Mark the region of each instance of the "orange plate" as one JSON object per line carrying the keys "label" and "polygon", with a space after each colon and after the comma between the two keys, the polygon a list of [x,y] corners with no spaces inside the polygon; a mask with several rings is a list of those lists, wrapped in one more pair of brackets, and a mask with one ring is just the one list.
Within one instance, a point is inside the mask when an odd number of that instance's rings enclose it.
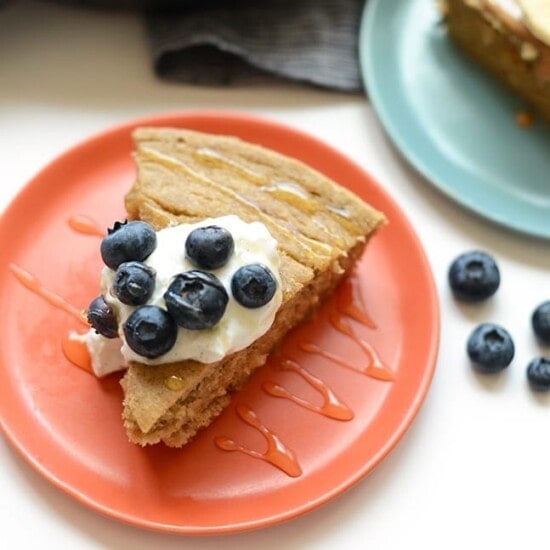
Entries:
{"label": "orange plate", "polygon": [[[387,193],[364,171],[340,153],[312,137],[276,123],[237,114],[209,112],[160,116],[128,123],[85,141],[52,162],[23,189],[0,219],[0,246],[4,259],[0,274],[0,318],[5,319],[0,357],[0,418],[5,435],[33,467],[62,490],[99,512],[132,524],[166,532],[197,534],[236,532],[274,524],[309,511],[338,495],[372,470],[400,439],[421,405],[434,371],[438,345],[439,321],[437,298],[430,269],[418,239],[404,215]],[[115,374],[102,381],[71,365],[62,354],[61,339],[69,330],[81,328],[73,317],[47,304],[20,284],[7,267],[11,261],[37,276],[42,284],[83,309],[99,291],[99,238],[75,232],[67,223],[72,215],[89,215],[105,228],[124,216],[123,197],[135,178],[130,131],[139,125],[164,125],[239,136],[302,160],[357,193],[386,214],[390,222],[371,243],[356,270],[361,296],[377,326],[374,330],[348,318],[358,335],[372,345],[395,374],[395,382],[384,382],[340,366],[325,358],[298,350],[298,344],[306,339],[358,366],[367,366],[367,355],[350,337],[336,331],[329,321],[339,293],[323,307],[316,318],[287,337],[282,351],[324,382],[355,414],[351,421],[332,420],[289,401],[269,395],[261,388],[264,381],[275,381],[309,401],[320,402],[319,395],[297,373],[279,371],[272,362],[258,371],[223,414],[190,444],[179,451],[160,445],[143,449],[127,442],[120,420],[122,393]],[[304,473],[292,478],[270,464],[238,452],[222,451],[213,441],[221,435],[264,453],[266,446],[264,437],[240,419],[235,408],[239,404],[248,406],[294,453]]]}

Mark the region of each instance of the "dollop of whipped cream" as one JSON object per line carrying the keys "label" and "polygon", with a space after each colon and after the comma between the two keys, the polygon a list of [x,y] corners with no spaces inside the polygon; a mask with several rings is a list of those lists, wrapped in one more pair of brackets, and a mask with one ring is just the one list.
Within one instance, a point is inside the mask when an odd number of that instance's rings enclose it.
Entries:
{"label": "dollop of whipped cream", "polygon": [[[222,217],[206,219],[194,224],[183,224],[166,228],[157,232],[157,247],[144,263],[156,271],[155,290],[146,305],[154,305],[166,309],[163,296],[175,276],[186,271],[197,269],[185,256],[185,242],[190,232],[197,228],[212,225],[221,226],[230,232],[234,241],[234,252],[223,267],[209,271],[216,275],[226,289],[229,299],[224,315],[218,323],[211,328],[202,330],[189,330],[178,326],[177,342],[168,352],[154,359],[149,359],[134,352],[127,344],[124,337],[123,326],[127,319],[138,306],[125,305],[116,298],[111,291],[116,272],[107,267],[103,269],[101,277],[101,289],[106,301],[114,310],[118,320],[119,338],[108,339],[91,331],[83,337],[92,358],[92,368],[98,377],[125,368],[130,361],[153,365],[189,360],[210,363],[220,360],[230,354],[245,348],[269,330],[282,301],[282,288],[279,270],[279,257],[277,251],[277,242],[261,222],[246,223],[234,214]],[[231,292],[231,280],[233,275],[241,266],[259,262],[270,269],[277,282],[277,289],[272,299],[266,305],[256,308],[245,308],[234,299]]]}

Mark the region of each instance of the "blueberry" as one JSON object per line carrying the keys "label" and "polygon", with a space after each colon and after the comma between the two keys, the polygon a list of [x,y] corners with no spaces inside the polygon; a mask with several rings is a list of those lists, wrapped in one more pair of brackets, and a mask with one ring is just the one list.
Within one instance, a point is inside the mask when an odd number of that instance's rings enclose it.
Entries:
{"label": "blueberry", "polygon": [[508,366],[511,362],[514,356],[515,350],[513,341],[509,333],[501,326],[491,323],[485,323],[478,326],[471,334],[468,340],[467,347],[468,354],[475,368],[483,372],[490,373],[498,372]]}
{"label": "blueberry", "polygon": [[156,273],[154,269],[140,262],[126,262],[119,265],[115,274],[112,290],[115,296],[123,303],[129,305],[142,305],[146,303],[152,295],[154,290]]}
{"label": "blueberry", "polygon": [[277,284],[275,278],[269,268],[261,264],[249,264],[240,268],[234,273],[231,283],[232,294],[239,303],[245,307],[250,308],[258,308],[268,303],[273,297],[275,293]]}
{"label": "blueberry", "polygon": [[184,328],[192,330],[198,330],[212,327],[223,317],[228,301],[228,295],[222,283],[213,274],[197,270],[192,270],[177,275],[164,294],[164,299],[168,310],[178,325]]}
{"label": "blueberry", "polygon": [[448,274],[449,284],[456,299],[468,302],[475,302],[483,300],[493,295],[497,290],[500,284],[500,275],[498,267],[493,258],[485,252],[477,251],[471,251],[463,254],[457,257],[451,265]]}
{"label": "blueberry", "polygon": [[142,356],[152,359],[161,356],[170,350],[175,344],[177,337],[177,325],[169,314],[158,306],[146,305],[138,308],[129,316],[123,327],[125,337],[128,345],[133,351]]}
{"label": "blueberry", "polygon": [[546,344],[550,344],[550,301],[545,301],[538,306],[533,313],[531,319],[533,330],[540,341]]}
{"label": "blueberry", "polygon": [[550,390],[550,357],[535,357],[529,364],[527,368],[527,378],[532,389],[536,391],[546,391]]}
{"label": "blueberry", "polygon": [[132,261],[143,261],[153,252],[156,247],[156,235],[152,227],[144,221],[133,221],[131,222],[115,222],[114,227],[108,230],[108,235],[103,239],[100,249],[102,258],[105,264],[111,269],[116,270],[121,263]]}
{"label": "blueberry", "polygon": [[90,303],[87,312],[87,319],[92,328],[94,328],[96,332],[107,338],[116,338],[118,335],[117,328],[117,321],[113,310],[109,304],[107,304],[103,296],[99,296]]}
{"label": "blueberry", "polygon": [[187,237],[185,245],[186,251],[186,257],[196,266],[203,269],[216,269],[221,267],[226,264],[234,249],[234,242],[231,233],[223,227],[213,225],[202,227],[193,230]]}

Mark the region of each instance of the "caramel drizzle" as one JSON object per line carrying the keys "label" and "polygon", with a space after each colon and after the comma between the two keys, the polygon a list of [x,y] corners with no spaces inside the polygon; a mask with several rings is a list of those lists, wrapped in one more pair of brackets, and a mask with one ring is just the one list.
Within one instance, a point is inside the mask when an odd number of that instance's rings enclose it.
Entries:
{"label": "caramel drizzle", "polygon": [[[280,223],[276,223],[272,217],[267,215],[255,204],[245,199],[233,190],[220,185],[214,181],[193,169],[184,163],[177,159],[148,147],[141,146],[140,151],[151,160],[167,167],[177,169],[189,176],[197,179],[206,185],[215,189],[222,194],[230,197],[244,206],[255,211],[255,215],[268,227],[275,227],[287,238],[291,240],[296,241],[303,250],[305,255],[310,255],[315,252],[324,256],[330,256],[332,251],[332,247],[326,244],[303,236],[299,236]],[[295,260],[300,261],[304,258],[294,257]],[[302,241],[307,241],[308,244]]]}
{"label": "caramel drizzle", "polygon": [[367,313],[362,297],[357,276],[353,275],[345,279],[340,288],[338,296],[338,309],[344,314],[350,317],[371,329],[376,329],[377,325]]}
{"label": "caramel drizzle", "polygon": [[392,371],[385,365],[372,345],[367,342],[356,333],[353,328],[344,318],[345,315],[371,329],[376,329],[377,325],[366,312],[360,291],[359,282],[356,276],[349,276],[342,284],[339,291],[337,305],[339,313],[333,313],[330,317],[330,321],[335,329],[353,339],[367,356],[370,364],[363,368],[350,363],[341,357],[321,348],[312,342],[304,341],[299,343],[299,347],[304,352],[321,356],[343,367],[382,381],[394,381],[395,377]]}
{"label": "caramel drizzle", "polygon": [[364,368],[359,367],[347,361],[339,356],[321,348],[315,344],[306,341],[298,343],[300,348],[304,352],[318,355],[331,361],[338,365],[348,369],[371,377],[383,381],[394,381],[395,377],[392,371],[380,362],[381,367],[374,363],[370,363]]}
{"label": "caramel drizzle", "polygon": [[39,296],[55,308],[60,309],[71,315],[87,327],[89,326],[86,320],[84,311],[78,309],[69,303],[59,295],[42,286],[38,279],[20,267],[14,264],[10,264],[9,268],[20,283],[33,293]]}
{"label": "caramel drizzle", "polygon": [[354,415],[353,411],[346,406],[322,380],[314,376],[293,360],[285,359],[278,364],[278,368],[282,370],[294,372],[298,374],[316,390],[323,396],[323,403],[320,407],[292,393],[280,385],[270,381],[263,382],[262,388],[270,395],[275,397],[287,399],[309,410],[320,414],[332,419],[346,421],[353,419]]}
{"label": "caramel drizzle", "polygon": [[[241,164],[234,161],[209,148],[199,148],[193,153],[193,157],[200,162],[229,169],[256,185],[261,185],[261,189],[269,193],[277,199],[298,209],[307,214],[313,214],[327,210],[339,216],[341,225],[352,234],[358,235],[358,227],[350,222],[350,213],[346,208],[324,204],[313,196],[310,192],[297,183],[283,181],[271,182],[268,178]],[[321,241],[308,238],[302,235],[302,239],[314,246],[325,246],[329,255],[332,248]],[[323,223],[317,223],[318,227],[326,234],[330,234]]]}
{"label": "caramel drizzle", "polygon": [[[41,298],[54,307],[66,312],[75,318],[81,323],[87,327],[89,326],[85,318],[85,312],[78,309],[69,303],[62,297],[46,288],[39,282],[37,278],[25,270],[14,264],[10,264],[9,267],[11,271],[20,283],[26,288]],[[87,347],[84,343],[74,339],[69,335],[63,336],[62,343],[62,350],[66,358],[74,365],[91,374],[94,374],[91,366],[91,359]]]}
{"label": "caramel drizzle", "polygon": [[219,436],[215,438],[215,444],[221,449],[225,451],[237,451],[245,454],[253,458],[268,462],[282,471],[290,477],[297,477],[302,474],[302,470],[293,451],[284,445],[280,438],[264,425],[263,425],[255,412],[247,406],[242,404],[236,406],[236,410],[239,417],[246,423],[260,432],[266,440],[267,444],[267,450],[263,453],[244,446],[225,436]]}
{"label": "caramel drizzle", "polygon": [[[270,193],[276,198],[299,209],[306,214],[313,214],[327,210],[341,217],[340,225],[352,234],[358,235],[358,227],[350,222],[350,213],[346,208],[335,206],[326,206],[314,197],[305,189],[297,183],[285,182],[277,182],[273,183],[265,176],[244,165],[224,156],[211,148],[204,147],[194,151],[193,156],[197,161],[231,170],[256,185],[261,185],[263,190]],[[312,243],[325,244],[316,240]],[[326,228],[319,223],[326,234]]]}
{"label": "caramel drizzle", "polygon": [[263,175],[258,173],[239,163],[220,154],[214,150],[206,147],[202,147],[193,152],[193,157],[200,162],[223,168],[227,168],[232,170],[246,179],[256,184],[261,185],[269,183],[269,179]]}
{"label": "caramel drizzle", "polygon": [[342,218],[349,220],[351,213],[348,209],[344,207],[340,207],[331,205],[327,205],[326,208],[331,212],[341,217]]}
{"label": "caramel drizzle", "polygon": [[179,376],[175,375],[171,375],[164,380],[165,387],[173,391],[181,391],[185,388],[186,384],[185,380]]}
{"label": "caramel drizzle", "polygon": [[340,314],[337,313],[330,316],[330,321],[334,328],[343,334],[348,336],[357,343],[370,360],[370,363],[364,371],[367,375],[380,380],[391,381],[395,379],[393,372],[383,363],[374,347],[358,335],[350,324],[346,322]]}
{"label": "caramel drizzle", "polygon": [[97,236],[103,238],[106,234],[93,219],[87,216],[81,215],[76,215],[68,218],[68,225],[75,231],[79,233],[88,235]]}

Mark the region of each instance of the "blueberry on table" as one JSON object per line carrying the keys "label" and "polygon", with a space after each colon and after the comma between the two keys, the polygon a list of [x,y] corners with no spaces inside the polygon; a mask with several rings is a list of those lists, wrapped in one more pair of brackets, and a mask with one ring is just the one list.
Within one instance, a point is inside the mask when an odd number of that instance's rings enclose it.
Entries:
{"label": "blueberry on table", "polygon": [[194,229],[188,236],[185,243],[186,257],[197,267],[204,269],[217,269],[226,264],[234,250],[234,241],[230,232],[226,229],[219,226],[213,225]]}
{"label": "blueberry on table", "polygon": [[217,324],[224,314],[229,298],[224,286],[215,275],[198,270],[192,270],[177,275],[168,288],[164,295],[165,303],[168,311],[178,325],[189,330],[198,330],[210,328]]}
{"label": "blueberry on table", "polygon": [[536,391],[550,391],[550,357],[535,357],[529,364],[527,368],[527,379],[532,389]]}
{"label": "blueberry on table", "polygon": [[545,301],[538,306],[533,313],[531,319],[533,330],[540,341],[546,344],[550,344],[550,301]]}
{"label": "blueberry on table", "polygon": [[116,270],[121,263],[132,261],[143,261],[155,250],[157,241],[156,235],[153,229],[148,223],[141,221],[133,221],[129,222],[115,222],[114,227],[108,230],[108,234],[103,240],[100,247],[101,255],[104,262],[111,269]]}
{"label": "blueberry on table", "polygon": [[177,337],[177,326],[170,314],[157,306],[147,305],[137,308],[128,318],[123,327],[125,338],[128,345],[133,351],[142,356],[152,359],[160,356],[168,352],[175,344]]}
{"label": "blueberry on table", "polygon": [[478,326],[471,334],[467,343],[467,352],[475,368],[481,372],[490,373],[498,372],[508,366],[514,357],[515,349],[513,341],[509,333],[502,327],[496,324],[490,323],[485,323]]}
{"label": "blueberry on table", "polygon": [[97,296],[90,304],[87,311],[87,319],[92,328],[98,333],[107,338],[116,338],[118,335],[118,329],[116,317],[112,308],[105,300],[103,296]]}
{"label": "blueberry on table", "polygon": [[448,278],[451,289],[455,298],[462,301],[471,302],[481,301],[493,295],[497,290],[500,284],[500,275],[498,267],[495,261],[489,254],[479,251],[471,251],[458,256],[451,265],[448,274]]}
{"label": "blueberry on table", "polygon": [[235,272],[232,278],[231,284],[232,294],[239,303],[245,307],[250,308],[258,308],[268,303],[273,297],[275,293],[277,284],[275,278],[269,268],[261,264],[249,264],[242,267]]}
{"label": "blueberry on table", "polygon": [[154,269],[143,263],[134,261],[120,264],[116,271],[112,289],[115,296],[123,303],[129,305],[142,305],[146,303],[152,295],[154,290],[156,273]]}

